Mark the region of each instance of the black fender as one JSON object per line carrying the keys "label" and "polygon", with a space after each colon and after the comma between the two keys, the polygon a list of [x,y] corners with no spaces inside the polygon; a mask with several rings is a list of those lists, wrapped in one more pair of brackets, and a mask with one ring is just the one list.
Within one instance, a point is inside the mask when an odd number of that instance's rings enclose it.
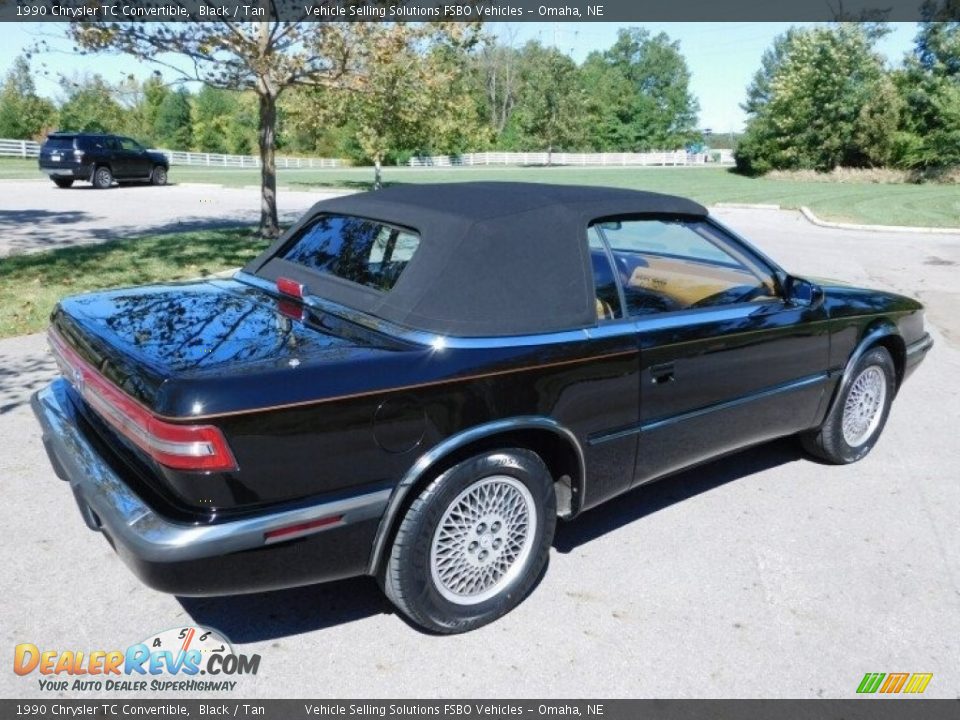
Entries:
{"label": "black fender", "polygon": [[[426,474],[446,457],[457,450],[482,440],[511,432],[530,430],[544,430],[552,433],[571,445],[579,464],[577,481],[580,485],[574,490],[573,497],[583,497],[583,486],[586,476],[584,454],[580,443],[573,432],[552,418],[540,416],[519,416],[485,423],[460,432],[447,438],[420,456],[407,472],[392,492],[375,537],[370,557],[369,572],[375,574],[380,564],[393,528],[400,520],[400,512],[409,493]],[[571,508],[572,514],[576,513],[576,508]]]}

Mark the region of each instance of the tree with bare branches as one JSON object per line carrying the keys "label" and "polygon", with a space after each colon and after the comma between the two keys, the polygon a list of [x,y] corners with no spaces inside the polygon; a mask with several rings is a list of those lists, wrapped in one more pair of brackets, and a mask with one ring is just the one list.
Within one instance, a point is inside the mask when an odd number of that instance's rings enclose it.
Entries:
{"label": "tree with bare branches", "polygon": [[276,198],[276,173],[275,158],[278,99],[285,90],[299,86],[363,90],[365,68],[379,65],[399,46],[413,45],[429,33],[444,32],[444,28],[415,24],[348,22],[230,22],[166,23],[132,22],[119,23],[86,21],[69,24],[67,32],[80,53],[123,53],[142,61],[165,67],[182,82],[197,81],[216,88],[254,91],[259,103],[258,141],[261,164],[261,210],[260,233],[269,238],[279,234]]}

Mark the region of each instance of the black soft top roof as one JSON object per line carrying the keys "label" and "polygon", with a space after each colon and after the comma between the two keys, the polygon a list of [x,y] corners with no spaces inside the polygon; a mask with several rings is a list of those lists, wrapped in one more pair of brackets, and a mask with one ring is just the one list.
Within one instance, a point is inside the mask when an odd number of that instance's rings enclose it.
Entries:
{"label": "black soft top roof", "polygon": [[[455,336],[499,336],[548,332],[596,325],[596,311],[591,262],[585,238],[587,225],[600,218],[647,214],[696,217],[707,216],[703,205],[675,196],[613,188],[502,182],[473,182],[400,186],[320,201],[293,227],[244,269],[270,280],[287,276],[304,284],[310,292],[349,307],[404,326]],[[353,215],[411,228],[420,234],[420,246],[394,287],[384,293],[274,257],[301,228],[321,213]]]}

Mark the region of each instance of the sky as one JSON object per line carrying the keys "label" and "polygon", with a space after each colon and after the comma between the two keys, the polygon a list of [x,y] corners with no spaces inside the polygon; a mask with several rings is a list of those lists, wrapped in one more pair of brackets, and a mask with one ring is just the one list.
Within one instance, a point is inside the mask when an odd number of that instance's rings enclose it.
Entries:
{"label": "sky", "polygon": [[[775,37],[788,29],[792,23],[580,23],[490,23],[485,27],[503,41],[519,46],[531,39],[556,47],[580,62],[592,51],[606,49],[612,45],[620,28],[631,26],[647,28],[653,34],[664,32],[679,43],[691,72],[691,90],[700,103],[699,127],[721,133],[742,131],[746,118],[739,105],[744,101],[746,88],[759,65],[764,50],[770,47]],[[43,37],[57,50],[34,60],[34,71],[44,70],[48,75],[38,72],[36,82],[39,93],[58,100],[62,92],[56,79],[61,74],[71,77],[76,73],[101,73],[109,82],[116,82],[131,74],[141,79],[147,77],[156,67],[122,56],[77,56],[70,51],[70,44],[56,38],[57,26],[51,23],[1,23],[0,28],[0,75],[5,75],[16,56]],[[880,41],[877,48],[893,64],[898,64],[912,47],[917,28],[915,23],[890,23],[892,32]]]}

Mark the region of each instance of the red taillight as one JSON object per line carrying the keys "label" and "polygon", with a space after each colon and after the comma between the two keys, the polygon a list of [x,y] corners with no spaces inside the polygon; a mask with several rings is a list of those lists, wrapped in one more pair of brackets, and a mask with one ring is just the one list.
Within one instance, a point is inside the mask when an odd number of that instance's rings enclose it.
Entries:
{"label": "red taillight", "polygon": [[299,303],[283,299],[277,299],[277,308],[279,312],[285,316],[295,320],[302,321],[304,318],[305,308]]}
{"label": "red taillight", "polygon": [[65,343],[55,332],[51,331],[49,336],[52,347],[63,372],[93,409],[121,434],[159,463],[169,468],[196,471],[224,471],[237,469],[236,462],[221,431],[213,425],[184,425],[167,422],[155,416],[151,412],[107,381]]}
{"label": "red taillight", "polygon": [[300,523],[269,531],[264,534],[264,539],[267,544],[295,538],[310,534],[323,528],[331,526],[340,522],[344,516],[338,515]]}
{"label": "red taillight", "polygon": [[280,293],[297,298],[303,298],[303,285],[295,281],[288,278],[281,277],[277,279],[276,284],[277,289]]}

